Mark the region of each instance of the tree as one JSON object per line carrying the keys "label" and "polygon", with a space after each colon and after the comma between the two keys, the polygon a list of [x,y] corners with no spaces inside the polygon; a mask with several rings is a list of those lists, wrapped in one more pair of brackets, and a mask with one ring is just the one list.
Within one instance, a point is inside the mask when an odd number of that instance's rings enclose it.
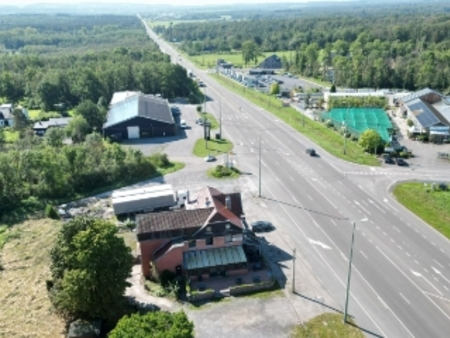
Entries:
{"label": "tree", "polygon": [[384,141],[383,140],[377,131],[370,129],[369,129],[365,131],[360,135],[358,143],[364,150],[368,151],[372,151],[376,152],[378,148],[384,145]]}
{"label": "tree", "polygon": [[331,94],[332,93],[336,93],[336,87],[334,83],[333,83],[330,89]]}
{"label": "tree", "polygon": [[183,311],[173,313],[157,311],[144,314],[135,314],[123,317],[118,323],[108,336],[108,338],[124,338],[128,337],[139,338],[145,338],[149,337],[156,338],[193,338],[194,336],[193,330],[194,326]]}
{"label": "tree", "polygon": [[80,103],[75,109],[76,113],[84,118],[88,124],[90,128],[90,132],[94,130],[94,131],[98,131],[102,130],[102,127],[105,119],[105,115],[102,107],[101,108],[93,102],[89,100],[85,100]]}
{"label": "tree", "polygon": [[70,137],[74,143],[79,143],[83,142],[86,136],[89,132],[90,131],[90,127],[88,123],[83,116],[79,115],[78,115],[74,117],[70,120],[70,121],[66,128],[66,133],[67,137]]}
{"label": "tree", "polygon": [[56,127],[52,127],[47,130],[44,136],[44,144],[45,144],[53,148],[60,148],[63,146],[63,142],[65,137],[65,130],[62,128]]}
{"label": "tree", "polygon": [[276,82],[272,84],[270,88],[270,95],[276,95],[280,93],[280,87],[278,83]]}
{"label": "tree", "polygon": [[81,216],[73,219],[62,226],[55,244],[50,253],[52,280],[49,287],[50,297],[57,310],[66,317],[92,318],[102,318],[112,322],[120,318],[124,302],[124,291],[129,284],[126,279],[130,276],[133,261],[130,248],[126,246],[122,238],[117,237],[117,227],[108,221]]}
{"label": "tree", "polygon": [[250,40],[245,42],[244,42],[242,46],[242,55],[244,62],[246,66],[250,61],[255,60],[256,63],[257,61],[257,46],[255,42]]}
{"label": "tree", "polygon": [[12,113],[13,117],[13,121],[14,125],[13,125],[15,130],[22,130],[27,126],[28,122],[26,117],[23,112],[22,108],[14,108],[13,112]]}

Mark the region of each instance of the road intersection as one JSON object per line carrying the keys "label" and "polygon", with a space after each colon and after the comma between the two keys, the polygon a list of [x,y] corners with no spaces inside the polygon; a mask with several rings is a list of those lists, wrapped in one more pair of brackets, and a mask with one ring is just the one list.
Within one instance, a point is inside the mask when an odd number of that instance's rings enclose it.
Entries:
{"label": "road intersection", "polygon": [[[224,136],[235,143],[234,158],[240,170],[251,173],[254,186],[258,186],[259,145],[261,141],[262,183],[262,199],[271,209],[276,211],[277,227],[282,228],[312,267],[316,275],[337,302],[343,308],[348,263],[347,259],[351,234],[351,222],[356,221],[356,236],[349,312],[366,332],[385,337],[447,337],[450,327],[450,242],[445,238],[394,200],[389,193],[390,186],[398,180],[444,180],[449,177],[444,169],[418,168],[413,170],[404,168],[372,168],[348,163],[334,158],[301,134],[266,111],[219,85],[205,72],[197,69],[187,60],[179,60],[178,52],[165,42],[155,36],[147,26],[148,33],[172,58],[193,71],[207,86],[208,97],[207,110],[218,116],[220,101],[222,111]],[[316,149],[321,158],[313,158],[304,152],[309,146]],[[367,217],[369,221],[362,223],[357,221]]]}

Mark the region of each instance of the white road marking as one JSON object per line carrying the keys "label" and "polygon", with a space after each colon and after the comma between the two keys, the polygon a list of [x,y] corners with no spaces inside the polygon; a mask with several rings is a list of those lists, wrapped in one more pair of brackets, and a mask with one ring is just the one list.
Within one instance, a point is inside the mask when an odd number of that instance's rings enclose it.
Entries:
{"label": "white road marking", "polygon": [[425,235],[421,235],[424,236],[422,237],[426,239],[427,237]]}
{"label": "white road marking", "polygon": [[255,152],[254,151],[254,149],[252,148],[250,148],[251,153]]}
{"label": "white road marking", "polygon": [[369,206],[368,203],[363,200],[360,201],[367,206]]}
{"label": "white road marking", "polygon": [[449,280],[444,276],[443,276],[441,271],[438,270],[432,266],[433,271],[445,280],[446,282],[450,284],[450,280]]}
{"label": "white road marking", "polygon": [[395,240],[394,240],[391,238],[390,237],[391,242],[395,243]]}
{"label": "white road marking", "polygon": [[369,199],[368,199],[371,204],[372,204],[377,208],[384,213],[386,213],[383,209],[378,206],[375,202]]}
{"label": "white road marking", "polygon": [[443,287],[448,291],[450,290],[444,285]]}
{"label": "white road marking", "polygon": [[418,272],[411,270],[410,270],[413,275],[417,277],[422,278],[433,288],[442,296],[443,295],[440,291],[439,289],[438,289],[429,281],[421,274]]}
{"label": "white road marking", "polygon": [[410,303],[402,293],[400,293],[400,295],[410,306]]}
{"label": "white road marking", "polygon": [[399,211],[393,207],[393,206],[389,204],[389,201],[385,198],[384,197],[384,202],[391,208],[397,212]]}
{"label": "white road marking", "polygon": [[430,243],[434,246],[435,246],[437,245],[433,242]]}
{"label": "white road marking", "polygon": [[418,264],[420,263],[416,260],[413,261],[417,264]]}
{"label": "white road marking", "polygon": [[254,141],[250,140],[250,142],[253,146],[254,145]]}
{"label": "white road marking", "polygon": [[445,252],[442,248],[439,250],[443,253],[445,253]]}
{"label": "white road marking", "polygon": [[402,250],[402,247],[399,245],[397,245],[400,250]]}
{"label": "white road marking", "polygon": [[402,232],[397,228],[398,227],[393,226],[395,230],[396,230],[400,233]]}
{"label": "white road marking", "polygon": [[444,268],[444,266],[434,259],[432,260],[442,268]]}
{"label": "white road marking", "polygon": [[409,253],[407,251],[406,254],[408,257],[411,257]]}
{"label": "white road marking", "polygon": [[372,243],[372,241],[373,240],[369,239],[369,242]]}
{"label": "white road marking", "polygon": [[361,205],[358,201],[354,200],[354,203],[360,207],[362,209],[368,214],[371,215],[371,213],[363,207]]}
{"label": "white road marking", "polygon": [[335,221],[331,219],[331,222],[335,225],[337,225]]}
{"label": "white road marking", "polygon": [[364,253],[364,252],[360,250],[361,255],[365,257],[367,260],[368,258]]}
{"label": "white road marking", "polygon": [[294,180],[291,176],[289,177],[291,181],[295,181]]}
{"label": "white road marking", "polygon": [[438,298],[442,300],[444,300],[448,302],[450,302],[450,299],[449,299],[442,297],[439,296],[431,293],[425,292],[424,293],[430,296],[432,296],[436,298]]}
{"label": "white road marking", "polygon": [[382,233],[386,236],[387,236],[387,233],[385,232]]}
{"label": "white road marking", "polygon": [[389,308],[385,302],[384,302],[382,298],[378,296],[379,297],[377,297],[382,304],[386,309],[390,309]]}
{"label": "white road marking", "polygon": [[340,181],[337,182],[340,183],[341,185],[345,185]]}
{"label": "white road marking", "polygon": [[308,238],[308,240],[311,244],[319,246],[323,248],[324,249],[331,250],[332,248],[325,244],[319,241],[316,241],[312,239]]}
{"label": "white road marking", "polygon": [[309,195],[307,195],[310,200],[313,201],[313,198]]}

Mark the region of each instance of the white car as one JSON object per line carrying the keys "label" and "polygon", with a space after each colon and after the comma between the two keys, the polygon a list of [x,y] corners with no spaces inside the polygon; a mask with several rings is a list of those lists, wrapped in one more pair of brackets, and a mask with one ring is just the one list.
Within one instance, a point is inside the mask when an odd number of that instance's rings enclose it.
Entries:
{"label": "white car", "polygon": [[216,158],[214,156],[210,155],[206,156],[208,157],[205,157],[204,161],[207,162],[211,162],[216,161]]}
{"label": "white car", "polygon": [[180,122],[180,126],[182,129],[186,129],[187,127],[186,121],[185,120],[181,120]]}
{"label": "white car", "polygon": [[203,119],[201,118],[197,118],[197,120],[195,122],[196,124],[203,125]]}

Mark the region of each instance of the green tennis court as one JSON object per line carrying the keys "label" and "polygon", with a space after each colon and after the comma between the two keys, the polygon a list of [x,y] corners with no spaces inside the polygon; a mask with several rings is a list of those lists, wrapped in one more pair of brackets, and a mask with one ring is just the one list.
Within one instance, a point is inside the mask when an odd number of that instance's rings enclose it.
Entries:
{"label": "green tennis court", "polygon": [[346,125],[349,131],[358,136],[366,130],[369,129],[376,130],[383,139],[385,141],[390,141],[390,135],[393,127],[392,124],[384,110],[379,108],[336,108],[322,114],[322,118],[326,120],[331,120],[335,126]]}

